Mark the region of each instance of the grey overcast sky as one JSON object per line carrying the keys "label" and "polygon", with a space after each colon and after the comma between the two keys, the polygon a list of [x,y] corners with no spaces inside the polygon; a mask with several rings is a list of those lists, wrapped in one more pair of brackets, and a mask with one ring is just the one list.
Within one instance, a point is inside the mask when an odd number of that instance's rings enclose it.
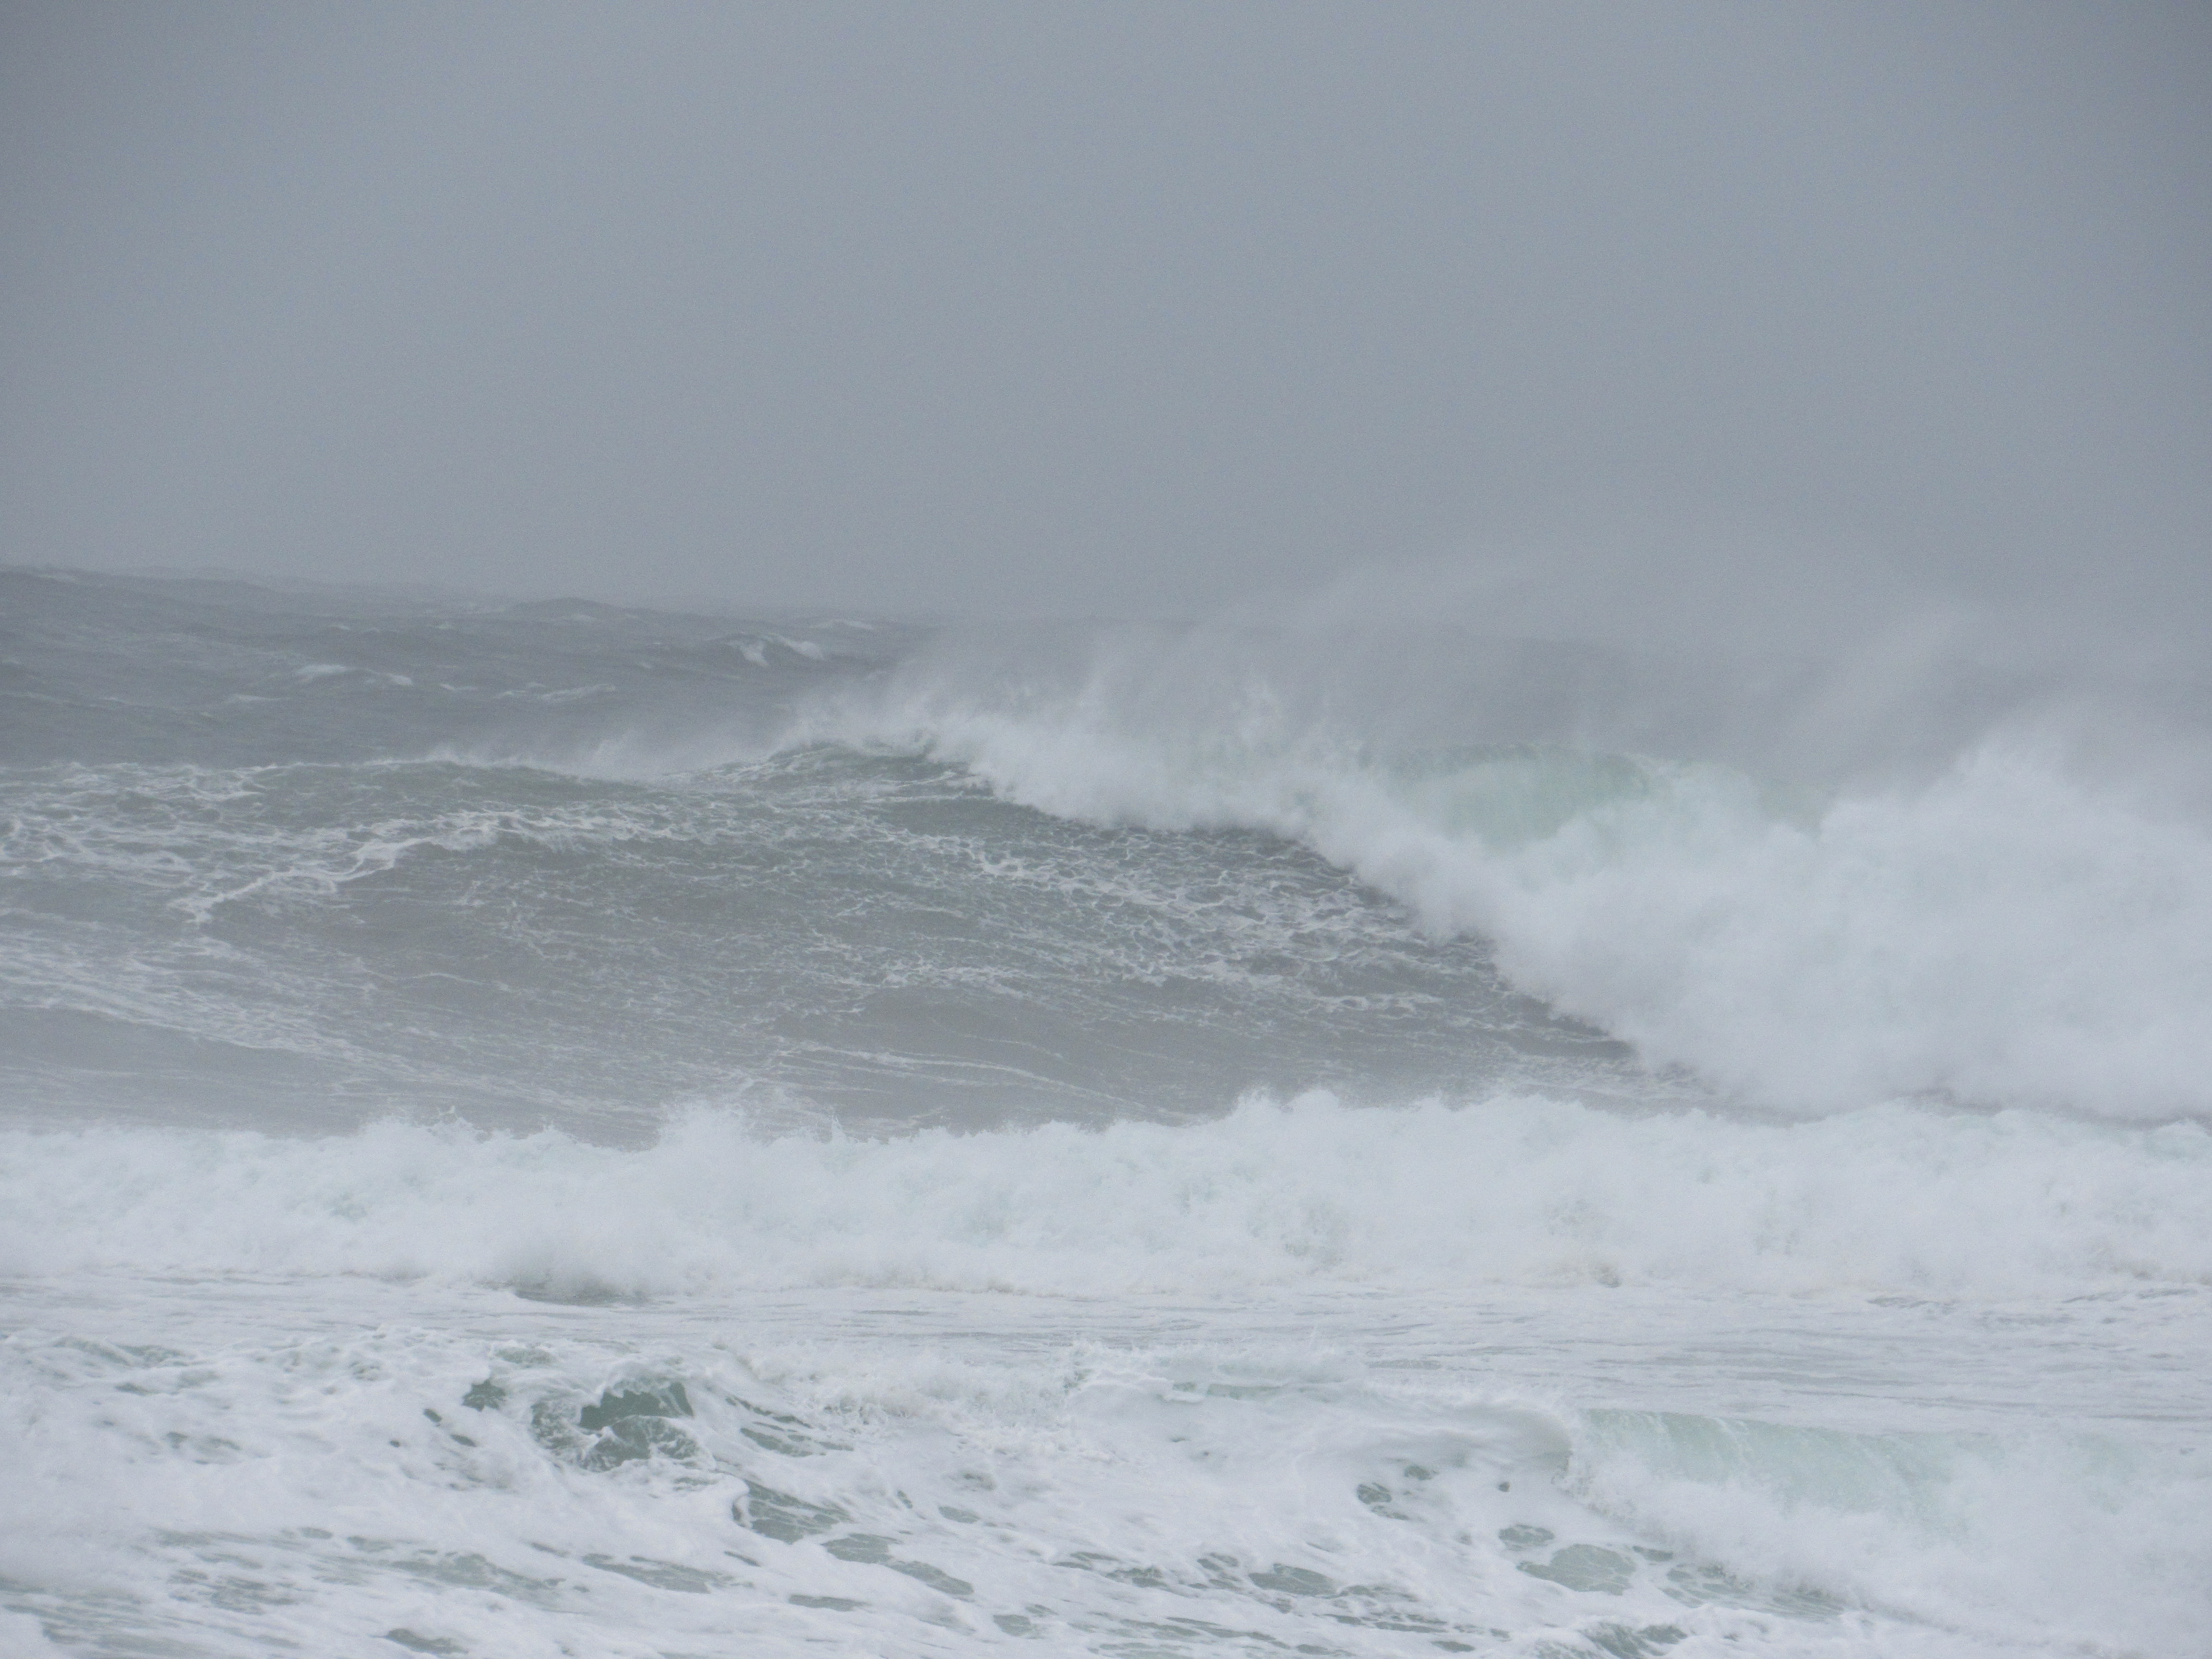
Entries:
{"label": "grey overcast sky", "polygon": [[1377,562],[1454,562],[1597,542],[1662,585],[1676,562],[1723,586],[1885,567],[1917,585],[2197,647],[2212,613],[2212,6],[2153,3],[1425,3],[118,4],[9,4],[0,58],[0,562],[222,568],[281,576],[893,611],[1170,615],[1318,585]]}

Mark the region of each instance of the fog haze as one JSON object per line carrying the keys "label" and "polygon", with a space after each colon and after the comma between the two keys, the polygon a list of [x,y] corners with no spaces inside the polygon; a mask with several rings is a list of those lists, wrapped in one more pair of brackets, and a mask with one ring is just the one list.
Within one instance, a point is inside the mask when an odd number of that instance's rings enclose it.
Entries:
{"label": "fog haze", "polygon": [[1574,604],[1634,617],[1658,595],[1755,630],[1796,603],[1802,621],[1878,587],[2190,654],[2212,617],[2212,416],[2207,404],[2212,15],[2199,7],[1875,6],[11,6],[0,69],[0,562],[110,568],[214,568],[273,577],[896,612],[1182,616],[1293,590],[1358,591],[1366,568],[1572,569]]}

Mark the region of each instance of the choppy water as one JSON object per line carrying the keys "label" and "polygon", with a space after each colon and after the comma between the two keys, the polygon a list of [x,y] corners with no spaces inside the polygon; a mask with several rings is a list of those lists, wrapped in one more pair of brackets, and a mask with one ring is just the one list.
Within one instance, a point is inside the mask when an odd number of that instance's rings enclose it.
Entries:
{"label": "choppy water", "polygon": [[2212,1608],[2212,845],[2193,790],[2187,691],[2145,692],[2129,717],[2020,676],[1954,672],[1884,691],[1790,663],[1708,671],[1571,647],[1289,630],[904,629],[848,619],[757,624],[565,603],[509,607],[0,571],[0,1417],[12,1446],[0,1534],[0,1650],[80,1654],[1791,1654],[2197,1653]]}

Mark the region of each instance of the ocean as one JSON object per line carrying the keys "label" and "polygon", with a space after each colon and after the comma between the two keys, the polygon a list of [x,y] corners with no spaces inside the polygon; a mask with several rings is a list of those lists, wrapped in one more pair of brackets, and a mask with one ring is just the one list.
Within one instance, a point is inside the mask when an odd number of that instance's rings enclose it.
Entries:
{"label": "ocean", "polygon": [[1491,636],[1462,620],[1352,621],[1311,609],[1185,626],[782,618],[14,569],[0,574],[0,1652],[10,1655],[676,1659],[767,1655],[1425,1656],[2184,1656],[2212,1653],[2212,821],[2203,687],[1954,659],[1901,636],[1837,660]]}

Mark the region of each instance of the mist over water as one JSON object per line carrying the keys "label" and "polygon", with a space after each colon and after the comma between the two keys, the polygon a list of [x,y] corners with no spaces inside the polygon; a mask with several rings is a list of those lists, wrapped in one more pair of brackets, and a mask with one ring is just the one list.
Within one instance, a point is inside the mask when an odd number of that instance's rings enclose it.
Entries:
{"label": "mist over water", "polygon": [[517,605],[12,569],[3,585],[0,1250],[12,1312],[4,1395],[39,1506],[0,1522],[7,1638],[29,1651],[556,1653],[1092,1651],[1583,1654],[2177,1652],[2208,1612],[2211,1103],[2203,1064],[2212,983],[2212,831],[2197,792],[2202,703],[2186,680],[2021,653],[1945,653],[1960,633],[1891,617],[1832,654],[1512,633],[1502,607],[1403,616],[1317,601],[1195,625],[895,625],[861,617],[748,620],[562,601]]}

